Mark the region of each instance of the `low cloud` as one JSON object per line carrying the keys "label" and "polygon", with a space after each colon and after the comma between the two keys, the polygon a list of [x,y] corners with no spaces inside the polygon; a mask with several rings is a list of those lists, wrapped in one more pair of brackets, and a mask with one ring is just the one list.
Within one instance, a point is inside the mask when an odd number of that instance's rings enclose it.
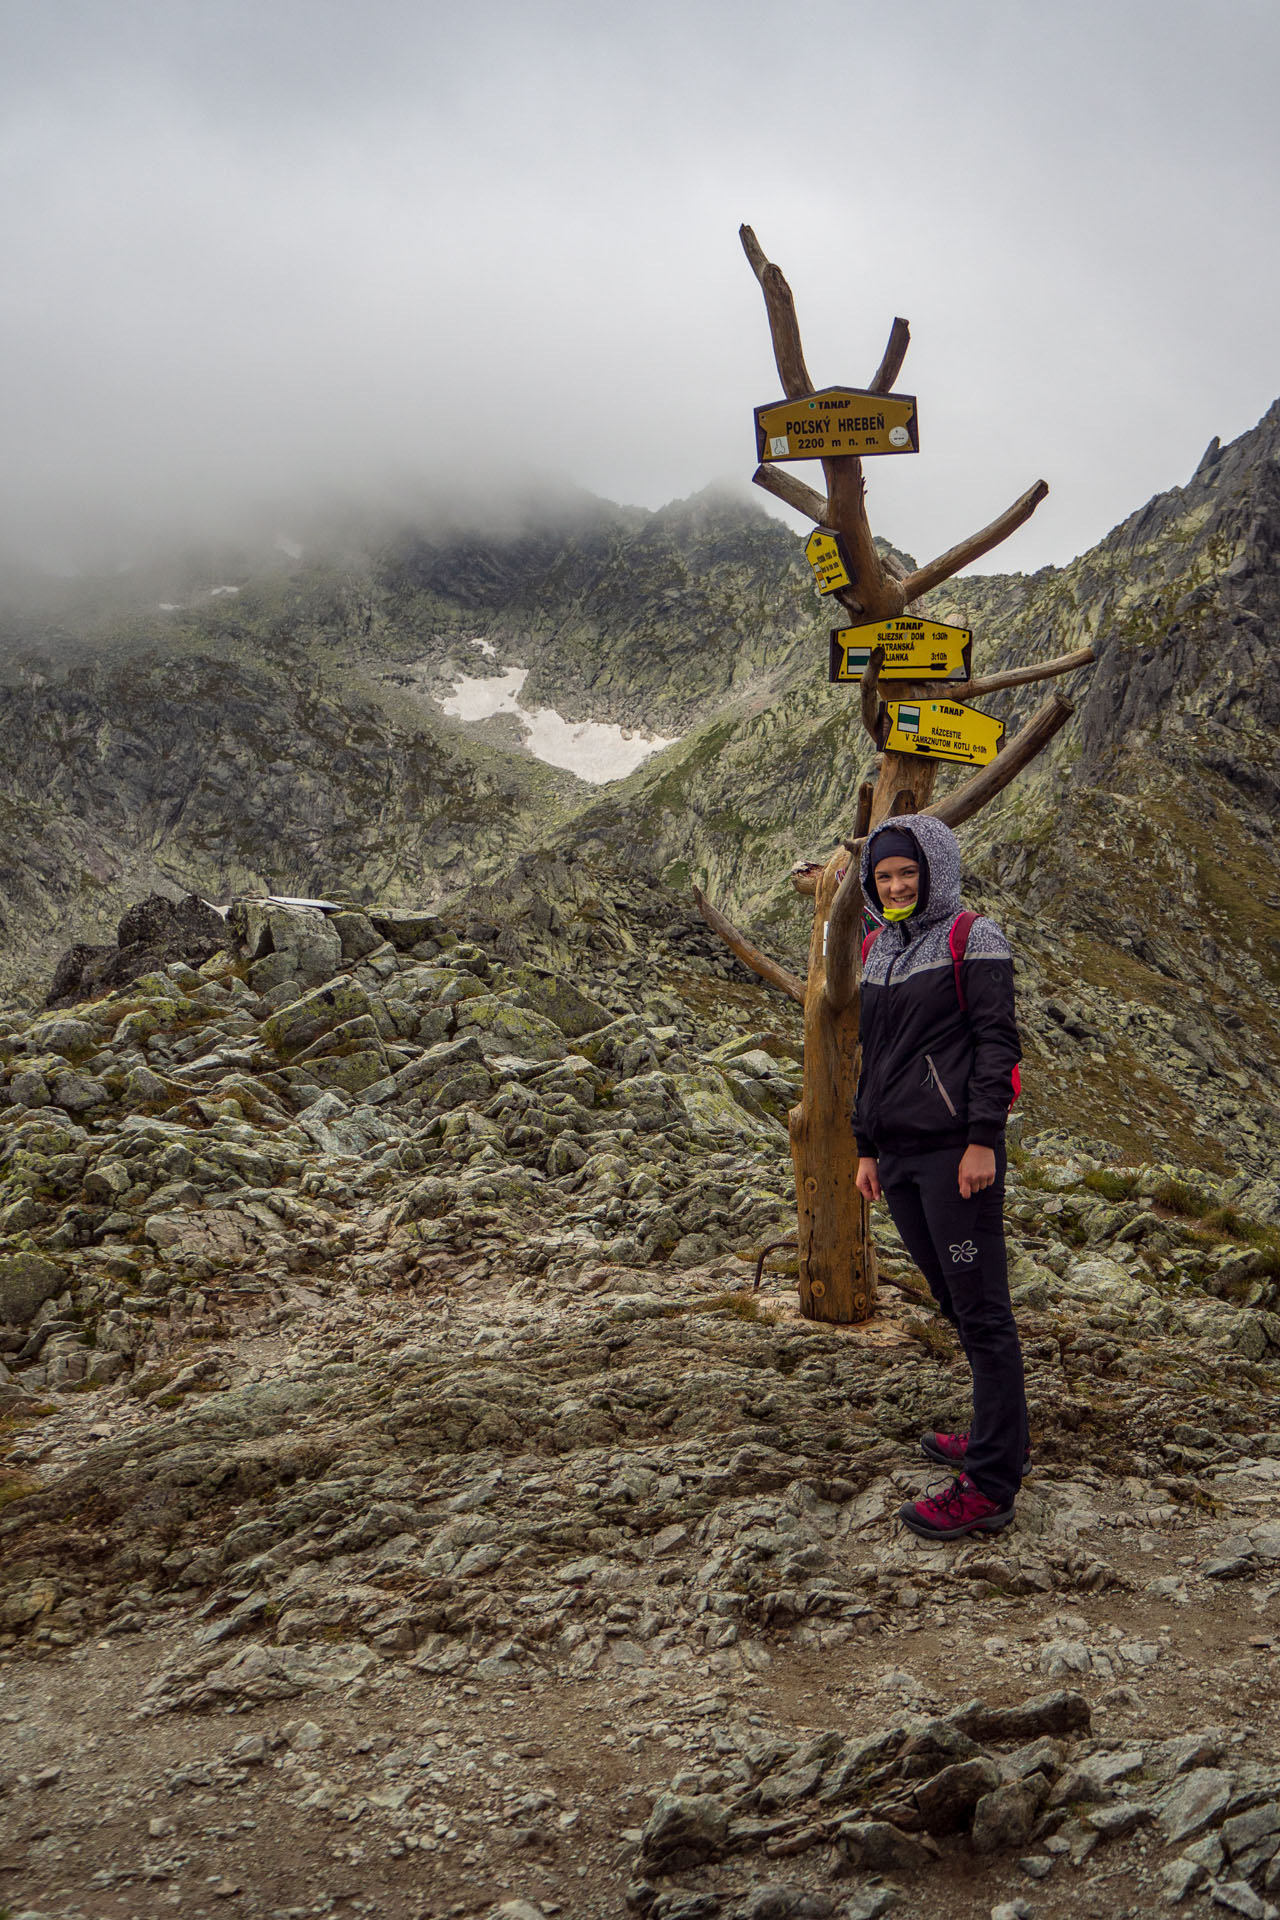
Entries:
{"label": "low cloud", "polygon": [[901,386],[920,395],[922,455],[870,469],[876,527],[920,555],[949,544],[1044,474],[1054,491],[1034,523],[988,564],[1029,567],[1070,557],[1155,490],[1186,477],[1210,435],[1242,432],[1275,396],[1269,318],[1280,290],[1260,197],[1274,177],[1274,117],[1262,97],[1280,26],[1271,8],[1180,5],[1072,8],[1066,19],[998,0],[978,11],[913,0],[888,15],[819,0],[787,36],[765,5],[655,4],[616,17],[583,5],[427,4],[212,0],[103,9],[95,3],[10,11],[2,32],[5,293],[0,298],[0,508],[8,551],[51,565],[291,512],[290,503],[400,497],[420,487],[470,497],[516,472],[538,473],[651,506],[753,467],[752,407],[778,394],[760,300],[735,238],[746,217],[793,281],[818,382],[866,380],[896,311],[912,318],[914,341]]}

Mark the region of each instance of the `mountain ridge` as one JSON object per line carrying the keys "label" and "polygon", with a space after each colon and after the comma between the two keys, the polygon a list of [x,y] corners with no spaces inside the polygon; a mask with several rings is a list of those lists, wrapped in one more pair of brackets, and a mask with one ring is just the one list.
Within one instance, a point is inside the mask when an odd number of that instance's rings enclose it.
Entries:
{"label": "mountain ridge", "polygon": [[[277,892],[424,905],[471,899],[480,917],[526,892],[554,916],[557,889],[607,895],[638,874],[672,894],[672,918],[687,917],[693,881],[801,970],[810,910],[787,879],[796,858],[824,857],[848,828],[852,794],[873,765],[852,692],[825,681],[827,609],[814,593],[797,538],[759,509],[711,488],[657,512],[584,505],[567,532],[521,522],[501,541],[402,536],[358,565],[300,565],[165,617],[6,651],[0,663],[7,843],[0,874],[7,979],[34,994],[72,938],[102,942],[123,905],[158,885],[208,893]],[[1187,1158],[1202,1098],[1230,1151],[1258,1170],[1279,1124],[1266,1083],[1280,1065],[1280,958],[1275,838],[1277,696],[1269,665],[1279,627],[1280,404],[1230,447],[1210,449],[1189,482],[1155,497],[1069,566],[1023,575],[964,576],[929,597],[927,611],[975,629],[975,661],[982,672],[1094,644],[1098,663],[1064,684],[1078,715],[1049,751],[964,831],[968,888],[1021,934],[1032,1047],[1056,1040],[1045,1004],[1067,1002],[1093,1031],[1115,1029],[1114,1072],[1085,1059],[1047,1118],[1081,1102],[1090,1130],[1132,1152],[1162,1107]],[[461,674],[501,670],[516,660],[529,668],[526,696],[570,713],[688,726],[677,744],[602,793],[442,718],[433,700]],[[982,701],[1012,729],[1043,695],[1031,686]],[[1186,1080],[1162,1021],[1172,980],[1193,1065]],[[1261,1106],[1235,1100],[1222,1074],[1227,1037]],[[1139,1101],[1124,1091],[1140,1055],[1156,1076]]]}
{"label": "mountain ridge", "polygon": [[[900,1897],[921,1920],[981,1920],[1004,1902],[1153,1917],[1198,1888],[1235,1912],[1270,1912],[1280,1826],[1273,1576],[1280,1559],[1280,947],[1271,795],[1279,516],[1271,429],[1219,457],[1068,570],[952,583],[989,668],[1095,637],[1100,654],[1068,733],[963,832],[966,898],[996,915],[1015,949],[1025,1088],[1010,1125],[1005,1217],[1035,1456],[1011,1527],[939,1549],[893,1523],[929,1480],[918,1436],[967,1424],[968,1368],[882,1208],[874,1209],[878,1313],[858,1329],[801,1319],[787,1118],[805,1071],[800,1009],[743,971],[694,911],[692,878],[801,967],[813,910],[786,878],[797,851],[828,852],[870,759],[852,692],[825,684],[825,618],[787,545],[697,513],[654,531],[628,576],[622,534],[564,543],[568,589],[491,631],[497,671],[517,645],[567,687],[589,652],[620,712],[655,683],[655,660],[628,661],[666,567],[665,699],[713,690],[681,743],[603,795],[438,716],[432,698],[458,669],[485,670],[474,608],[432,619],[426,598],[358,558],[275,573],[171,618],[27,638],[0,677],[0,902],[34,998],[48,986],[50,941],[105,931],[134,876],[181,867],[205,886],[326,893],[341,911],[238,899],[227,917],[145,901],[56,1010],[0,1005],[0,1688],[0,1779],[12,1871],[40,1912],[230,1905],[258,1920],[351,1905],[399,1920],[435,1913],[689,1920],[869,1920]],[[757,570],[781,662],[697,626],[711,600],[670,572],[679,556]],[[1037,693],[1000,697],[1011,721]]]}

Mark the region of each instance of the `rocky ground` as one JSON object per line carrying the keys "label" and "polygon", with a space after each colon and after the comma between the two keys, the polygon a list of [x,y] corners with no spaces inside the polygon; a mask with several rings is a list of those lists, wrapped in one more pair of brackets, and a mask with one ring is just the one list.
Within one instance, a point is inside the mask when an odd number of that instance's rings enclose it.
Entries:
{"label": "rocky ground", "polygon": [[[195,967],[177,960],[79,1006],[0,1019],[0,1911],[66,1920],[138,1915],[607,1916],[630,1910],[656,1920],[1024,1916],[1273,1911],[1280,1898],[1280,1417],[1280,1249],[1260,1165],[1213,1175],[1162,1159],[1104,1164],[1103,1144],[1024,1118],[1009,1185],[1015,1291],[1028,1359],[1036,1464],[1007,1533],[941,1550],[898,1529],[894,1509],[930,1482],[917,1434],[966,1420],[965,1375],[886,1219],[878,1220],[882,1311],[865,1330],[802,1323],[781,1252],[752,1292],[756,1253],[792,1226],[784,1115],[798,1085],[799,1019],[656,899],[630,917],[604,894],[587,910],[577,969],[545,963],[532,930],[418,914],[235,909],[228,949]],[[1114,1029],[1037,1008],[1030,1025],[1110,1050]]]}

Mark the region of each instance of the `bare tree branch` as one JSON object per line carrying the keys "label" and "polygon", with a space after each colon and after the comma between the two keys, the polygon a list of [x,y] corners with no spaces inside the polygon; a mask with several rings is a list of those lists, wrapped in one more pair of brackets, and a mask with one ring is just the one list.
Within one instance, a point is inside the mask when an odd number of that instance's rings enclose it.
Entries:
{"label": "bare tree branch", "polygon": [[860,680],[861,715],[864,728],[878,749],[882,744],[879,724],[882,705],[878,691],[879,674],[885,658],[884,646],[877,646],[872,650]]}
{"label": "bare tree branch", "polygon": [[856,808],[853,834],[854,840],[860,840],[865,837],[869,827],[874,794],[874,785],[869,780],[860,784]]}
{"label": "bare tree branch", "polygon": [[1092,662],[1096,657],[1094,647],[1088,646],[1070,654],[1024,667],[1009,669],[946,688],[945,698],[962,701],[1017,685],[1027,684],[1074,671]]}
{"label": "bare tree branch", "polygon": [[1074,704],[1057,693],[1053,693],[995,758],[963,785],[922,811],[953,828],[974,815],[1010,783],[1031,760],[1036,757],[1073,714]]}
{"label": "bare tree branch", "polygon": [[810,862],[800,862],[793,865],[790,874],[791,884],[798,893],[812,897],[816,895],[819,878],[823,870],[821,864]]}
{"label": "bare tree branch", "polygon": [[905,585],[887,571],[876,545],[867,515],[862,461],[854,456],[839,456],[822,460],[828,491],[828,524],[839,530],[845,539],[853,585],[837,592],[836,598],[852,613],[861,613],[872,621],[901,615],[907,599]]}
{"label": "bare tree branch", "polygon": [[892,389],[904,362],[910,339],[909,323],[903,317],[896,317],[894,321],[881,363],[871,383],[869,391],[879,394],[888,394]]}
{"label": "bare tree branch", "polygon": [[840,1013],[851,1004],[858,991],[861,919],[863,900],[860,878],[860,860],[852,855],[831,907],[826,930],[826,998],[832,1013]]}
{"label": "bare tree branch", "polygon": [[1047,484],[1041,479],[1004,513],[986,527],[910,575],[905,583],[906,600],[911,601],[931,590],[1001,543],[1030,517],[1049,491]]}
{"label": "bare tree branch", "polygon": [[980,696],[1011,687],[1033,683],[1079,670],[1096,659],[1095,649],[1089,646],[1067,655],[1022,667],[1008,669],[965,682],[926,680],[915,681],[895,680],[890,683],[892,698],[909,701],[941,698],[951,701],[966,702]]}
{"label": "bare tree branch", "polygon": [[744,250],[763,291],[778,371],[786,398],[795,399],[812,394],[814,388],[805,363],[801,338],[791,290],[780,269],[766,258],[751,228],[744,224],[740,229],[740,237]]}
{"label": "bare tree branch", "polygon": [[760,465],[752,476],[753,483],[770,493],[820,525],[826,524],[829,503],[825,497],[786,470],[776,466]]}
{"label": "bare tree branch", "polygon": [[[900,615],[906,602],[902,584],[886,571],[875,546],[866,511],[861,461],[854,455],[823,460],[828,499],[818,522],[841,533],[848,551],[852,584],[835,596],[851,613],[862,613],[874,619]],[[815,391],[805,361],[792,292],[780,269],[767,259],[751,227],[744,225],[739,230],[744,252],[762,288],[778,372],[786,397],[796,400]],[[879,374],[900,366],[910,330],[896,320]],[[781,485],[758,478],[758,482],[812,518],[819,496],[797,491],[783,492]],[[792,482],[793,490],[804,484]]]}
{"label": "bare tree branch", "polygon": [[711,905],[696,886],[693,891],[696,904],[705,922],[743,963],[769,984],[777,987],[803,1007],[805,1001],[805,987],[803,982],[764,953],[735,929],[730,922]]}
{"label": "bare tree branch", "polygon": [[745,223],[740,226],[739,233],[740,240],[749,263],[758,280],[762,280],[765,271],[769,263],[751,227]]}

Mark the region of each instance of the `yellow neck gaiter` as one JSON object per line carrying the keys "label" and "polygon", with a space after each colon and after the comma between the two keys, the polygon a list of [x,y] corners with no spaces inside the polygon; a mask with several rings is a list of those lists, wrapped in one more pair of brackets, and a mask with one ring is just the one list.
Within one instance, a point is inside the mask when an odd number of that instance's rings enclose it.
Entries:
{"label": "yellow neck gaiter", "polygon": [[896,923],[906,920],[915,912],[918,902],[913,901],[910,905],[901,908],[886,907],[882,909],[887,922]]}

